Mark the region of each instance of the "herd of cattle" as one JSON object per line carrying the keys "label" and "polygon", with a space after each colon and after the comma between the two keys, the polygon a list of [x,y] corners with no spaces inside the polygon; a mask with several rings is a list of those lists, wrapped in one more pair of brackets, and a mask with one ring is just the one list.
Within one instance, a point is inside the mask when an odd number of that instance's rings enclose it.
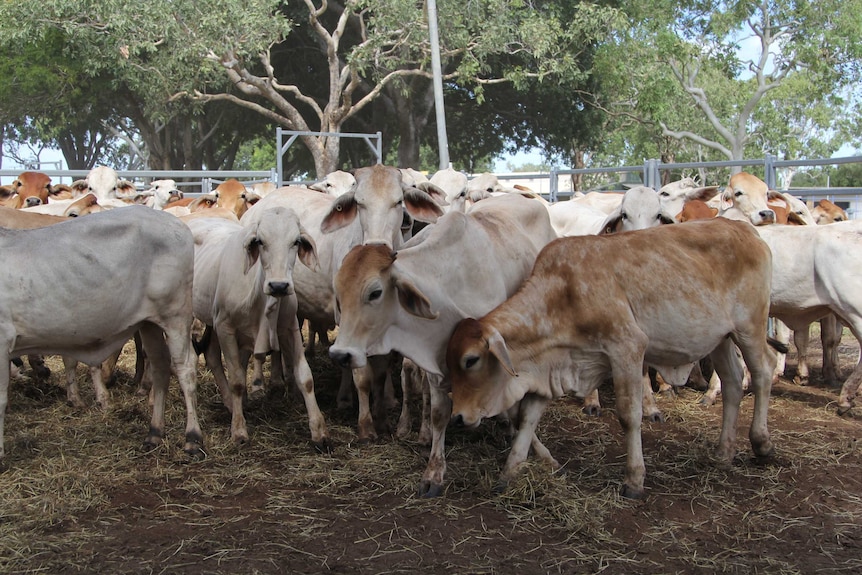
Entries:
{"label": "herd of cattle", "polygon": [[[805,381],[809,324],[821,321],[824,380],[836,379],[837,346],[845,325],[862,343],[862,222],[848,221],[842,209],[825,200],[812,207],[744,172],[732,176],[727,186],[698,186],[688,178],[656,190],[639,186],[622,193],[590,193],[552,204],[527,189],[505,187],[490,173],[471,179],[449,168],[431,176],[379,165],[331,175],[311,187],[263,185],[252,189],[232,179],[198,198],[183,198],[173,180],[158,180],[143,192],[102,166],[72,185],[53,185],[46,174],[25,171],[10,186],[0,186],[0,242],[5,270],[0,283],[0,461],[9,382],[27,358],[36,376],[47,373],[39,354],[60,354],[67,370],[67,400],[82,406],[74,372],[77,360],[89,365],[98,404],[107,409],[111,400],[105,382],[124,343],[134,337],[140,355],[136,376],[149,391],[153,417],[145,444],[157,446],[163,439],[166,395],[171,374],[178,378],[186,404],[185,451],[200,455],[205,438],[197,421],[197,357],[202,354],[231,416],[231,440],[241,443],[249,439],[242,403],[264,387],[263,362],[270,359],[270,387],[293,380],[304,397],[312,443],[324,451],[331,446],[325,418],[318,405],[306,355],[320,339],[342,371],[339,404],[358,398],[358,438],[372,441],[385,427],[385,410],[394,400],[391,377],[395,353],[403,357],[400,437],[410,432],[409,394],[421,387],[423,398],[419,441],[432,447],[419,487],[421,495],[440,495],[446,469],[444,445],[448,423],[476,426],[485,418],[505,416],[515,435],[500,480],[505,486],[531,451],[555,468],[560,466],[535,433],[548,401],[571,392],[584,398],[587,412],[598,412],[598,385],[611,379],[627,450],[623,494],[642,498],[645,472],[640,433],[641,418],[662,419],[653,397],[650,369],[664,386],[702,382],[709,402],[722,392],[723,419],[718,451],[724,460],[734,456],[737,416],[745,384],[750,385],[756,402],[749,437],[756,456],[768,456],[773,450],[766,422],[771,383],[783,370],[790,329],[799,354],[797,377]],[[838,400],[839,415],[851,410],[862,379],[862,360],[844,382]],[[700,372],[704,358],[712,359],[713,374]],[[326,333],[337,325],[337,338],[330,344]],[[250,393],[247,385],[249,362],[254,367]],[[300,328],[308,322],[305,344]]]}

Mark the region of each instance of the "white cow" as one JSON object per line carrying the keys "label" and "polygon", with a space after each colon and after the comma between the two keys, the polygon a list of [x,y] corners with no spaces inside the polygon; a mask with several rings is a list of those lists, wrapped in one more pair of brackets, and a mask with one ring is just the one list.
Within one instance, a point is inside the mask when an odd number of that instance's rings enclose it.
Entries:
{"label": "white cow", "polygon": [[86,178],[72,183],[71,187],[76,197],[89,193],[93,193],[102,207],[113,203],[109,200],[130,199],[138,193],[133,183],[124,180],[120,180],[116,170],[106,166],[97,166],[90,170]]}
{"label": "white cow", "polygon": [[547,208],[552,226],[559,237],[583,235],[597,235],[603,230],[608,214],[600,209],[590,205],[572,200],[550,203]]}
{"label": "white cow", "polygon": [[451,167],[439,170],[432,175],[429,181],[442,190],[446,196],[446,200],[450,205],[450,209],[455,199],[467,189],[468,177],[462,172],[456,170]]}
{"label": "white cow", "polygon": [[193,238],[187,227],[173,217],[142,206],[100,213],[48,227],[30,230],[0,230],[0,245],[5,271],[0,280],[0,332],[3,342],[0,358],[0,458],[3,454],[2,430],[8,396],[10,355],[37,353],[66,355],[95,366],[121,347],[138,329],[151,364],[154,394],[151,427],[144,444],[152,447],[161,443],[164,430],[165,399],[172,366],[176,373],[186,401],[187,417],[184,449],[189,453],[200,453],[202,437],[197,418],[195,360],[191,346],[193,249]]}
{"label": "white cow", "polygon": [[[289,360],[296,383],[305,399],[312,442],[321,449],[327,449],[329,440],[324,418],[317,404],[311,371],[305,358],[296,312],[296,297],[293,280],[293,268],[297,257],[312,269],[317,265],[313,240],[304,232],[295,213],[287,207],[275,206],[240,224],[221,218],[201,218],[186,222],[195,237],[194,314],[203,323],[214,328],[216,338],[210,337],[204,350],[207,363],[213,373],[225,403],[232,415],[231,438],[238,443],[247,442],[248,434],[242,406],[246,391],[246,373],[249,356],[273,352],[273,379],[282,381],[282,354]],[[221,352],[227,368],[227,380],[224,375]]]}
{"label": "white cow", "polygon": [[172,179],[153,180],[148,189],[141,193],[145,198],[145,204],[150,207],[155,209],[162,210],[166,208],[170,202],[183,198],[183,194],[179,190],[176,185],[176,181]]}
{"label": "white cow", "polygon": [[407,243],[394,255],[387,246],[359,246],[350,251],[336,277],[336,291],[340,313],[339,334],[330,351],[331,357],[346,367],[359,368],[365,365],[366,356],[399,352],[426,372],[430,381],[432,439],[431,454],[420,484],[421,493],[431,496],[441,493],[445,468],[445,430],[451,411],[445,365],[445,345],[456,323],[468,315],[481,315],[514,293],[528,274],[540,249],[556,237],[543,204],[515,195],[505,195],[477,203],[467,215],[451,211]]}
{"label": "white cow", "polygon": [[[378,165],[356,169],[356,185],[353,190],[337,198],[304,188],[288,187],[277,190],[253,206],[241,221],[272,206],[285,205],[295,210],[302,224],[315,241],[320,267],[314,271],[303,265],[295,267],[294,276],[300,317],[307,319],[311,325],[330,326],[337,321],[334,305],[334,277],[345,255],[356,245],[374,243],[385,245],[391,249],[397,249],[403,241],[402,228],[406,215],[424,222],[434,222],[443,212],[442,208],[428,192],[402,184],[401,173],[397,168]],[[381,385],[389,364],[389,357],[374,358],[371,369],[353,374],[359,399],[359,438],[363,441],[375,438],[376,432],[371,422],[369,396],[371,387]],[[343,376],[339,399],[339,405],[349,404],[349,392],[350,374],[348,370]]]}
{"label": "white cow", "polygon": [[687,177],[680,180],[666,184],[659,189],[659,197],[664,213],[673,217],[675,221],[680,222],[680,215],[686,203],[693,200],[698,200],[703,202],[707,202],[713,199],[719,192],[721,186],[698,186],[692,178]]}
{"label": "white cow", "polygon": [[323,180],[314,183],[308,186],[311,189],[328,194],[334,197],[338,197],[350,191],[356,185],[356,180],[353,174],[345,171],[337,170],[326,175]]}
{"label": "white cow", "polygon": [[660,200],[660,196],[654,189],[644,186],[637,186],[626,191],[619,205],[607,216],[602,229],[607,233],[641,230],[664,224],[674,223],[673,216],[666,212]]}

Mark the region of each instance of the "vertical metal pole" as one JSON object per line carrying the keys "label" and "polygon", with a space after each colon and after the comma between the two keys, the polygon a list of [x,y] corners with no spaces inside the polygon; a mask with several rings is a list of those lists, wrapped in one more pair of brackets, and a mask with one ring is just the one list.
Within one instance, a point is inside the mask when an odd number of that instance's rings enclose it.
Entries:
{"label": "vertical metal pole", "polygon": [[277,164],[276,168],[277,174],[277,178],[276,183],[277,187],[283,186],[283,161],[282,138],[282,128],[277,126],[277,134],[276,132],[277,144],[276,148],[277,154]]}
{"label": "vertical metal pole", "polygon": [[439,169],[447,169],[450,164],[449,160],[448,143],[445,120],[445,112],[443,98],[442,76],[439,43],[436,0],[427,0],[427,14],[429,25],[429,31],[432,61],[436,117],[438,138],[439,160]]}

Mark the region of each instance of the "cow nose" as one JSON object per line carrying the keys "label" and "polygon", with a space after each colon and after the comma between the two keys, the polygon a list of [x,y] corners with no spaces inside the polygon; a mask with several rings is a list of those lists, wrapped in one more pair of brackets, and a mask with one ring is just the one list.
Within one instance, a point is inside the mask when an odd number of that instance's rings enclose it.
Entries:
{"label": "cow nose", "polygon": [[462,415],[458,414],[453,416],[452,419],[453,424],[457,427],[464,427],[464,420]]}
{"label": "cow nose", "polygon": [[760,218],[764,221],[775,221],[775,215],[774,211],[770,210],[763,210],[759,212],[759,214]]}
{"label": "cow nose", "polygon": [[277,297],[282,297],[288,294],[289,282],[274,282],[269,282],[269,287],[270,295]]}
{"label": "cow nose", "polygon": [[29,207],[40,205],[42,203],[40,198],[33,196],[26,198],[26,205]]}
{"label": "cow nose", "polygon": [[337,350],[330,347],[329,353],[330,357],[339,365],[344,368],[351,368],[352,360],[352,355],[349,351]]}

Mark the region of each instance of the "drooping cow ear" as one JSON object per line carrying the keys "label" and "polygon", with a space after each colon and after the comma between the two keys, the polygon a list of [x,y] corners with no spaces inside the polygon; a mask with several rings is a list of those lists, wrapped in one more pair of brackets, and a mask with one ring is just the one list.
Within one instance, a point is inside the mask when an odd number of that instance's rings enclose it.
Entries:
{"label": "drooping cow ear", "polygon": [[513,366],[509,356],[507,347],[504,339],[497,329],[492,327],[492,332],[488,340],[489,352],[496,357],[503,367],[511,376],[516,377],[518,375]]}
{"label": "drooping cow ear", "polygon": [[261,241],[258,238],[256,234],[256,229],[250,229],[246,234],[243,241],[243,246],[245,251],[246,257],[244,261],[244,266],[243,275],[247,274],[252,266],[256,263],[259,257]]}
{"label": "drooping cow ear", "polygon": [[312,237],[303,230],[301,228],[298,243],[298,256],[301,262],[314,272],[319,268],[319,262],[316,251],[316,245]]}
{"label": "drooping cow ear", "polygon": [[432,311],[430,302],[427,298],[415,285],[411,280],[398,274],[394,269],[392,275],[400,303],[404,309],[413,315],[426,319],[436,319],[440,314]]}
{"label": "drooping cow ear", "polygon": [[402,186],[404,198],[404,205],[408,213],[416,220],[428,223],[434,223],[444,212],[439,203],[434,200],[428,193],[417,188]]}
{"label": "drooping cow ear", "polygon": [[724,190],[721,195],[720,202],[720,209],[725,210],[731,208],[733,205],[733,189],[728,186]]}
{"label": "drooping cow ear", "polygon": [[621,226],[623,218],[622,211],[622,207],[618,206],[611,214],[609,214],[602,226],[599,235],[605,235],[617,233]]}
{"label": "drooping cow ear", "polygon": [[357,212],[357,203],[353,192],[349,192],[337,197],[332,207],[321,223],[321,231],[324,233],[329,233],[348,225],[355,219]]}

